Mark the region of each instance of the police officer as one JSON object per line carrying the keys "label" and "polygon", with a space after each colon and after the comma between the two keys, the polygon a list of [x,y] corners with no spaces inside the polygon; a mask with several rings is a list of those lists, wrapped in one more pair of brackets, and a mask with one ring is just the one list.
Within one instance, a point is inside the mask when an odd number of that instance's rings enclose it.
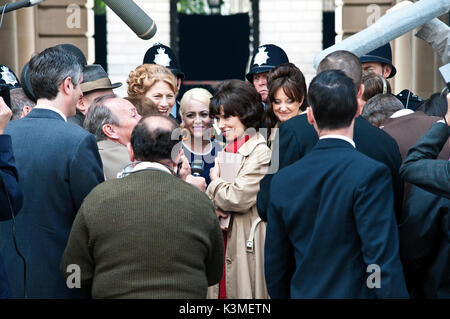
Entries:
{"label": "police officer", "polygon": [[267,81],[267,76],[270,70],[276,67],[281,64],[289,62],[288,57],[284,50],[277,46],[272,44],[267,44],[259,46],[257,52],[255,52],[252,58],[249,71],[246,76],[247,80],[253,84],[255,88],[261,96],[264,103],[267,103],[268,94]]}
{"label": "police officer", "polygon": [[[377,74],[382,76],[387,79],[391,78],[397,73],[396,69],[392,63],[392,54],[391,47],[389,43],[388,43],[372,51],[367,54],[360,57],[360,61],[362,65],[363,72],[371,71]],[[420,97],[414,94],[410,90],[405,89],[395,96],[401,101],[405,108],[411,109],[415,111],[422,101]]]}
{"label": "police officer", "polygon": [[[178,91],[180,90],[182,82],[185,76],[181,70],[177,59],[174,53],[171,48],[167,46],[160,43],[156,43],[151,47],[149,48],[145,54],[143,61],[143,64],[157,64],[165,67],[169,69],[176,76],[177,80]],[[178,123],[181,123],[181,117],[179,113],[180,104],[178,100],[176,100],[175,104],[171,111],[170,115],[175,118]]]}

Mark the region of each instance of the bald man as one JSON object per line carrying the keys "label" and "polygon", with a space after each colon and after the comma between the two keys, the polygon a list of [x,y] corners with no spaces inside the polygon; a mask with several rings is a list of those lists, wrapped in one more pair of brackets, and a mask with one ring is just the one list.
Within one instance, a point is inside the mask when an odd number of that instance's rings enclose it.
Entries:
{"label": "bald man", "polygon": [[[354,130],[354,139],[357,150],[371,158],[385,164],[391,170],[394,191],[395,209],[397,216],[401,213],[401,209],[403,192],[403,184],[399,175],[399,169],[402,161],[398,146],[395,140],[385,132],[373,126],[366,120],[360,116],[355,119]],[[271,169],[277,168],[279,170],[297,161],[309,152],[315,145],[319,139],[317,134],[312,125],[308,123],[306,113],[295,117],[281,124],[278,131],[278,134],[273,145],[272,154]],[[318,74],[327,70],[340,70],[353,80],[354,88],[356,95],[359,108],[363,102],[361,98],[364,91],[364,85],[361,84],[362,72],[362,68],[359,59],[353,53],[346,51],[335,51],[323,59],[319,65],[317,72]],[[266,211],[269,200],[269,194],[270,182],[275,172],[270,173],[265,176],[260,183],[260,192],[258,193],[257,202],[258,213],[263,220],[267,219]]]}
{"label": "bald man", "polygon": [[195,187],[181,180],[177,175],[177,168],[182,152],[181,143],[172,135],[177,125],[165,116],[156,115],[142,119],[134,128],[128,148],[131,159],[139,162],[127,176],[101,184],[91,192],[84,202],[78,213],[62,260],[61,271],[65,277],[71,275],[65,269],[72,264],[79,264],[83,279],[80,287],[94,298],[166,298],[175,299],[206,298],[207,287],[220,281],[223,269],[223,239],[213,204],[206,195]]}

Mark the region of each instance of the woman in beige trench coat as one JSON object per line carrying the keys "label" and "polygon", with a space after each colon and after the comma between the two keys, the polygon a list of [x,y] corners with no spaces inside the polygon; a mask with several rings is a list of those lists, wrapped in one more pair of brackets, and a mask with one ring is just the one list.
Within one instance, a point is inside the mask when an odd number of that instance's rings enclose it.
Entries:
{"label": "woman in beige trench coat", "polygon": [[[227,142],[226,151],[238,154],[243,158],[233,182],[226,182],[220,175],[220,171],[217,163],[210,171],[211,181],[206,192],[219,211],[219,215],[230,214],[231,218],[226,235],[225,267],[226,299],[240,298],[244,299],[259,298],[268,298],[264,275],[264,247],[266,224],[259,219],[256,207],[256,200],[260,181],[268,170],[270,159],[270,150],[267,146],[265,138],[257,131],[262,123],[263,109],[260,96],[252,86],[245,82],[238,80],[225,81],[219,88],[210,103],[210,113],[218,119],[218,124]],[[219,298],[219,285],[208,288],[208,298]]]}

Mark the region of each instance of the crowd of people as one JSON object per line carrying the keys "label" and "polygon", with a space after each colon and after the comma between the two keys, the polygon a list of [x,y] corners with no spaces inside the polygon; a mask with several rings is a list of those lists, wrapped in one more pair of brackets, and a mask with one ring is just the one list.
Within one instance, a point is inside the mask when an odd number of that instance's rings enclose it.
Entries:
{"label": "crowd of people", "polygon": [[[127,97],[116,96],[113,91],[124,83],[112,83],[102,65],[88,65],[81,50],[65,43],[36,53],[24,68],[20,81],[7,66],[2,66],[2,81],[10,88],[11,106],[0,100],[0,298],[199,298],[222,299],[318,298],[450,298],[450,94],[436,93],[424,101],[407,90],[395,97],[387,80],[396,74],[389,43],[359,58],[349,51],[334,51],[322,60],[308,88],[302,71],[290,61],[283,49],[273,44],[261,45],[254,54],[245,80],[226,79],[215,89],[193,88],[177,96],[185,77],[171,48],[156,42],[146,53],[142,64],[129,72]],[[419,36],[431,44],[441,37],[438,53],[444,63],[448,63],[449,28],[428,34],[426,25]]]}

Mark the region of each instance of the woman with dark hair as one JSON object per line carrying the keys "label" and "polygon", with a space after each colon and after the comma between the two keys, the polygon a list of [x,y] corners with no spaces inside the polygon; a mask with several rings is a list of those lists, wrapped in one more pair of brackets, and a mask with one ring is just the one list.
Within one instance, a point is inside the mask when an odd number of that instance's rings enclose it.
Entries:
{"label": "woman with dark hair", "polygon": [[306,110],[307,106],[307,90],[304,75],[293,63],[284,63],[271,70],[268,76],[269,104],[268,102],[265,118],[265,123],[268,131],[267,136],[267,140],[269,147],[272,144],[276,129],[278,128],[279,124],[288,120]]}
{"label": "woman with dark hair", "polygon": [[230,218],[228,227],[222,226],[225,248],[225,260],[223,277],[219,285],[209,288],[208,298],[235,299],[268,298],[264,275],[264,246],[266,224],[259,218],[256,207],[256,200],[259,189],[259,183],[268,170],[271,155],[265,139],[258,131],[262,124],[262,118],[264,111],[260,96],[251,84],[238,80],[229,80],[222,83],[218,88],[210,103],[210,114],[216,118],[220,129],[226,141],[225,153],[236,153],[235,158],[239,159],[237,174],[231,182],[224,179],[216,157],[216,164],[210,171],[211,182],[207,188],[206,193],[216,206],[218,216],[220,220]]}

